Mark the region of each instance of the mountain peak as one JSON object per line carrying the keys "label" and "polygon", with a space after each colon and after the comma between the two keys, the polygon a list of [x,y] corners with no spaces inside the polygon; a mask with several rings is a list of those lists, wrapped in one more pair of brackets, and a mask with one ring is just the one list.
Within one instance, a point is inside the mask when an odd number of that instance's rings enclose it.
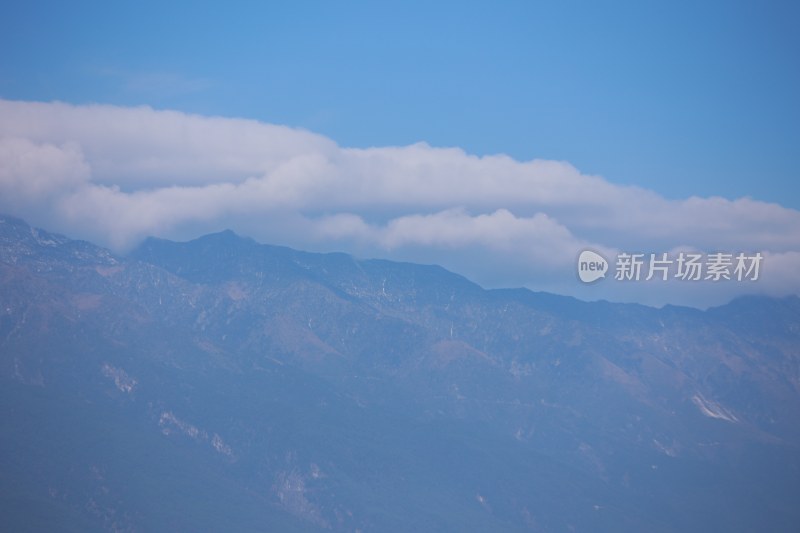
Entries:
{"label": "mountain peak", "polygon": [[[525,290],[486,290],[439,267],[304,252],[261,244],[226,230],[184,243],[152,238],[116,264],[103,263],[103,248],[65,238],[51,246],[51,234],[11,221],[0,239],[0,402],[4,407],[0,445],[0,492],[0,511],[12,530],[99,529],[153,530],[398,531],[526,531],[536,529],[610,532],[795,531],[800,512],[795,504],[800,484],[800,392],[797,351],[800,341],[798,298],[745,301],[707,311],[579,301]],[[39,527],[29,526],[39,516],[53,517]]]}
{"label": "mountain peak", "polygon": [[248,237],[241,236],[229,228],[218,232],[207,234],[196,239],[193,241],[211,241],[227,243],[242,243],[246,242],[251,243],[257,242]]}

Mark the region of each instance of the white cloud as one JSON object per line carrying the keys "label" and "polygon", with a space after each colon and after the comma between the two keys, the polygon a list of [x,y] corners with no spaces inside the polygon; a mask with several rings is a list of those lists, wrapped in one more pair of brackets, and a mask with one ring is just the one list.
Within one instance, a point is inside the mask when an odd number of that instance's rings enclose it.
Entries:
{"label": "white cloud", "polygon": [[1,205],[5,208],[21,203],[25,204],[41,202],[45,202],[53,196],[70,190],[87,183],[91,170],[84,160],[78,146],[74,143],[66,143],[59,145],[33,142],[25,138],[9,137],[0,137],[0,185],[2,189]]}
{"label": "white cloud", "polygon": [[306,248],[342,250],[402,259],[434,261],[491,285],[523,284],[591,297],[622,298],[658,303],[709,303],[755,287],[732,284],[705,290],[642,286],[622,289],[611,283],[587,289],[576,283],[573,264],[579,250],[586,246],[611,254],[619,249],[657,253],[684,246],[703,250],[763,251],[772,270],[755,289],[775,294],[799,291],[793,274],[800,265],[800,211],[751,199],[697,198],[669,200],[642,188],[616,185],[600,177],[583,174],[567,162],[539,160],[521,162],[503,155],[476,157],[456,148],[436,148],[420,143],[404,147],[342,148],[328,138],[306,131],[248,120],[200,116],[171,111],[98,105],[77,106],[61,103],[0,101],[0,208],[36,223],[57,224],[54,229],[124,250],[146,235],[174,236],[227,226],[258,238]]}
{"label": "white cloud", "polygon": [[93,182],[133,189],[178,185],[193,186],[222,182],[237,183],[249,177],[271,173],[294,158],[305,155],[327,154],[336,150],[335,144],[324,137],[300,130],[248,120],[198,116],[171,111],[157,111],[147,107],[128,108],[104,105],[73,106],[69,104],[4,101],[0,99],[0,137],[16,136],[38,143],[77,143],[91,165]]}

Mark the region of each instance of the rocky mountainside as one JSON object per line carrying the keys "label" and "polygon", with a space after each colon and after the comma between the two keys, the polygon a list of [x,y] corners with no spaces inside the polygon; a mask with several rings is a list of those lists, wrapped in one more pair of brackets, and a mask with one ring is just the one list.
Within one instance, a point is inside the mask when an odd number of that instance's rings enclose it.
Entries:
{"label": "rocky mountainside", "polygon": [[710,311],[584,301],[525,290],[486,290],[440,267],[357,259],[343,254],[315,254],[264,245],[226,231],[183,243],[149,239],[127,256],[30,227],[19,219],[0,216],[0,529],[11,531],[565,531],[614,532],[797,531],[800,522],[800,298],[741,298]]}

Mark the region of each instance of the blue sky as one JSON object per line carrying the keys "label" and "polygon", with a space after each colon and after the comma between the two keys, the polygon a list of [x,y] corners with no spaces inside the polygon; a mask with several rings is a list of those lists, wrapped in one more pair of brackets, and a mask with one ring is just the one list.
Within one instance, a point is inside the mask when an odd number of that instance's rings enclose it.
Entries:
{"label": "blue sky", "polygon": [[205,114],[243,117],[307,128],[349,147],[404,145],[423,140],[434,146],[457,146],[476,154],[506,153],[520,160],[543,158],[569,161],[585,173],[598,174],[615,183],[642,185],[671,198],[718,195],[732,198],[747,196],[800,208],[797,161],[800,138],[800,67],[798,62],[800,11],[795,2],[560,2],[68,2],[7,2],[0,21],[0,96],[10,99],[148,105]]}
{"label": "blue sky", "polygon": [[[0,26],[0,210],[70,236],[90,239],[123,254],[148,234],[183,240],[228,227],[259,240],[314,251],[345,251],[361,256],[441,264],[486,286],[523,286],[586,298],[709,306],[743,293],[800,294],[800,192],[797,155],[800,151],[800,9],[793,2],[302,2],[27,2],[3,6]],[[763,252],[765,271],[757,284],[623,284],[603,281],[588,287],[576,282],[575,259],[584,247],[612,256],[620,252]]]}

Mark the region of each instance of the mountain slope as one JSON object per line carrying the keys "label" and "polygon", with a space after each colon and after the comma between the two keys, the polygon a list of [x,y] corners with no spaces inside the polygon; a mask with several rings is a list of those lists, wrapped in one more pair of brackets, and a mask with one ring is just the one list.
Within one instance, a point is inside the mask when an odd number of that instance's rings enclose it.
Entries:
{"label": "mountain slope", "polygon": [[796,503],[800,488],[800,299],[744,298],[705,312],[685,308],[593,303],[524,290],[486,290],[439,267],[356,259],[343,254],[314,254],[263,245],[226,231],[183,244],[150,238],[127,257],[27,226],[22,220],[0,217],[0,369],[3,442],[0,446],[0,507],[8,530],[47,530],[55,522],[67,530],[156,531],[615,531],[795,531],[800,521]]}

